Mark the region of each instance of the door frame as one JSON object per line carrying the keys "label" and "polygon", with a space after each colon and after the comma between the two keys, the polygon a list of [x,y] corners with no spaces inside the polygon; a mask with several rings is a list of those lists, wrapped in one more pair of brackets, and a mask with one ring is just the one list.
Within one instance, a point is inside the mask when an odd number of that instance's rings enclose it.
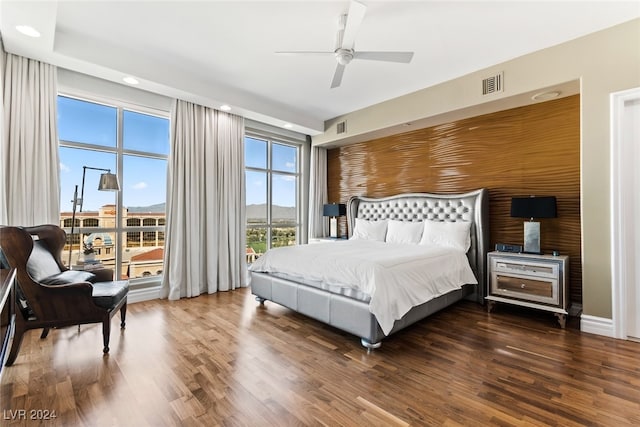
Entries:
{"label": "door frame", "polygon": [[632,160],[633,147],[631,143],[633,139],[624,137],[625,126],[629,124],[625,120],[625,104],[635,101],[640,102],[640,87],[632,89],[610,94],[611,155],[611,253],[612,281],[612,312],[613,334],[615,338],[628,339],[628,330],[627,317],[628,309],[626,297],[630,284],[636,282],[636,275],[640,274],[640,269],[633,269],[634,262],[640,254],[635,253],[635,240],[622,231],[627,230],[633,230],[637,225],[634,216],[634,201],[630,196],[635,194],[632,182],[634,175]]}

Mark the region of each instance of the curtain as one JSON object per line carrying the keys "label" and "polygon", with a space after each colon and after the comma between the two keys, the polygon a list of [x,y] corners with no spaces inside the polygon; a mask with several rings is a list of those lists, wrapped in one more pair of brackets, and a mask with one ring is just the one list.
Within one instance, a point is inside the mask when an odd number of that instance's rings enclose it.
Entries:
{"label": "curtain", "polygon": [[171,145],[168,165],[166,238],[164,260],[165,270],[160,297],[174,300],[184,297],[194,297],[204,293],[213,293],[246,286],[246,266],[244,140],[244,118],[180,100],[175,100],[172,108]]}
{"label": "curtain", "polygon": [[58,224],[60,216],[59,193],[59,165],[57,123],[57,70],[54,66],[19,56],[2,52],[4,58],[2,62],[2,110],[0,142],[0,224],[27,226],[42,224]]}
{"label": "curtain", "polygon": [[311,154],[309,200],[309,239],[320,237],[324,237],[328,235],[328,219],[323,216],[323,205],[328,201],[327,178],[327,149],[319,147],[312,147]]}

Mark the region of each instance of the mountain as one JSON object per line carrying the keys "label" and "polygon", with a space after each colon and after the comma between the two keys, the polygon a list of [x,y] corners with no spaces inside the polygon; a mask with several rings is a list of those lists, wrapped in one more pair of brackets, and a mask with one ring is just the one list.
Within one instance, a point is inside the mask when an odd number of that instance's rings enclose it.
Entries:
{"label": "mountain", "polygon": [[[275,220],[287,220],[296,221],[296,207],[289,207],[274,205],[272,207],[272,218]],[[129,213],[165,213],[166,203],[161,203],[148,206],[131,206],[127,208]],[[266,215],[266,204],[252,204],[246,206],[246,215],[249,220],[254,219],[264,219]]]}
{"label": "mountain", "polygon": [[[272,218],[275,220],[288,220],[295,221],[297,216],[295,207],[288,207],[273,205],[272,208]],[[252,219],[264,219],[266,215],[267,204],[252,204],[246,206],[246,216],[249,221]]]}
{"label": "mountain", "polygon": [[129,213],[165,213],[166,203],[159,203],[161,204],[156,204],[148,206],[137,206],[139,207],[132,206],[127,208]]}

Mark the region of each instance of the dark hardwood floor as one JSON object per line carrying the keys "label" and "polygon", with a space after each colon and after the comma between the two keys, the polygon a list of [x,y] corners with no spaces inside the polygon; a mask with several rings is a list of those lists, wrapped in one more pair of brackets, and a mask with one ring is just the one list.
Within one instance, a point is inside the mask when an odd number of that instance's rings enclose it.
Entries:
{"label": "dark hardwood floor", "polygon": [[14,367],[4,367],[0,385],[1,425],[115,426],[374,425],[520,426],[524,425],[601,426],[640,425],[640,344],[581,333],[574,318],[565,330],[559,329],[552,314],[500,305],[490,314],[474,303],[464,301],[387,339],[379,350],[367,355],[356,337],[343,333],[269,302],[261,308],[246,289],[172,302],[158,300],[129,305],[126,331],[117,329],[118,315],[113,320],[110,355],[102,357],[100,324],[52,330],[47,339],[39,340],[40,331],[29,331]]}

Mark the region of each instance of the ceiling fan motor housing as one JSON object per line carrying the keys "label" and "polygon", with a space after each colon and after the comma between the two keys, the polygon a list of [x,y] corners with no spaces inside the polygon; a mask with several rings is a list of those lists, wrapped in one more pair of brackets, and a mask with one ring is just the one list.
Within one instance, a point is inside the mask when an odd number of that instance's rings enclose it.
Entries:
{"label": "ceiling fan motor housing", "polygon": [[344,66],[350,63],[354,56],[354,51],[350,49],[346,49],[338,48],[340,49],[336,49],[335,54],[336,59],[339,64]]}

